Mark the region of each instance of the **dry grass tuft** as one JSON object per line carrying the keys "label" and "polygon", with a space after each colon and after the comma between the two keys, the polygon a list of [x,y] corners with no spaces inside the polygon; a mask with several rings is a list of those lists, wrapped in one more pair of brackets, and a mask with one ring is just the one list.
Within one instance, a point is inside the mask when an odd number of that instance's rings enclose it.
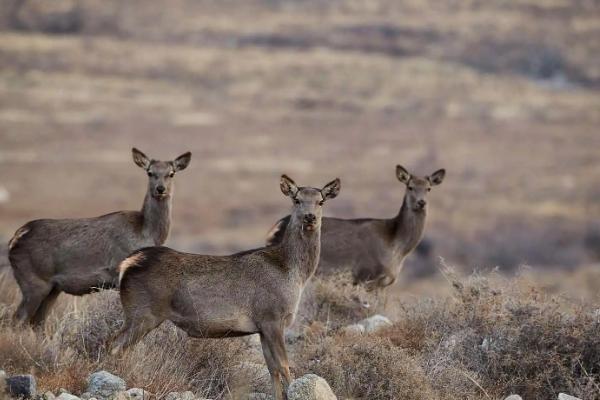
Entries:
{"label": "dry grass tuft", "polygon": [[199,396],[218,399],[228,397],[238,383],[237,371],[233,368],[244,356],[245,347],[240,340],[188,340],[185,334],[169,323],[165,323],[146,337],[143,341],[124,353],[114,357],[107,354],[109,340],[122,324],[122,315],[117,292],[107,291],[80,298],[61,297],[57,309],[47,323],[43,332],[13,327],[10,318],[19,298],[17,286],[6,271],[0,277],[0,356],[3,368],[9,373],[32,373],[37,377],[39,390],[57,391],[61,387],[73,393],[82,393],[85,389],[87,376],[94,371],[105,369],[124,378],[129,387],[140,387],[161,397],[172,391],[192,390]]}
{"label": "dry grass tuft", "polygon": [[297,369],[300,373],[314,373],[325,378],[337,395],[343,398],[380,399],[400,398],[421,399],[435,399],[436,396],[423,370],[416,359],[410,356],[408,352],[392,343],[389,339],[380,337],[360,337],[334,336],[326,338],[318,343],[309,345],[299,352],[301,358],[298,362]]}

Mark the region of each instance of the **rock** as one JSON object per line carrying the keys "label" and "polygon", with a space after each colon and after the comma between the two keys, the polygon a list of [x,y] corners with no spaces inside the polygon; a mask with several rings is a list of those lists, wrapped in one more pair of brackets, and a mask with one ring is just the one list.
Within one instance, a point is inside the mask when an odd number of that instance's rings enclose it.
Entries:
{"label": "rock", "polygon": [[337,400],[337,397],[335,396],[327,382],[322,378],[313,374],[308,374],[295,380],[291,383],[287,391],[288,400]]}
{"label": "rock", "polygon": [[378,314],[365,319],[358,323],[363,326],[365,330],[365,333],[369,334],[377,332],[383,329],[392,325],[392,322],[386,317]]}
{"label": "rock", "polygon": [[564,393],[559,393],[558,398],[558,400],[582,400],[578,398]]}
{"label": "rock", "polygon": [[511,394],[513,395],[510,395],[503,400],[522,400],[522,398],[521,396],[516,394]]}
{"label": "rock", "polygon": [[145,400],[150,399],[151,395],[151,393],[144,390],[140,388],[131,388],[125,392],[129,397],[132,400]]}
{"label": "rock", "polygon": [[273,400],[273,398],[271,395],[263,393],[250,393],[247,398],[247,400]]}
{"label": "rock", "polygon": [[196,397],[193,392],[189,391],[184,391],[186,392],[170,392],[165,398],[165,400],[197,400]]}
{"label": "rock", "polygon": [[[0,371],[0,394],[2,394],[6,392],[6,375],[5,371],[1,370]],[[1,396],[0,396],[1,399],[3,397]]]}
{"label": "rock", "polygon": [[87,391],[93,396],[100,400],[107,400],[117,392],[121,391],[125,391],[126,387],[125,380],[106,371],[100,371],[89,375]]}
{"label": "rock", "polygon": [[88,392],[85,392],[81,394],[80,397],[83,400],[88,400],[92,398],[93,398],[92,394]]}
{"label": "rock", "polygon": [[9,377],[5,379],[7,389],[10,394],[14,397],[33,398],[36,394],[36,384],[35,377],[31,375],[14,375],[16,376]]}
{"label": "rock", "polygon": [[64,392],[57,397],[56,400],[80,400],[80,398],[74,395]]}
{"label": "rock", "polygon": [[256,347],[260,348],[261,346],[260,334],[252,334],[252,335],[248,335],[243,337],[243,341],[245,342],[247,346],[252,347]]}
{"label": "rock", "polygon": [[269,371],[267,367],[264,363],[258,363],[245,361],[238,364],[237,368],[240,374],[252,379],[254,381],[258,381],[265,384],[270,385],[270,375]]}
{"label": "rock", "polygon": [[115,392],[110,398],[110,400],[131,400],[130,395],[125,391],[117,391],[119,392]]}
{"label": "rock", "polygon": [[349,336],[359,335],[363,335],[365,332],[365,328],[363,325],[359,324],[352,324],[347,326],[346,326],[341,330],[342,334]]}
{"label": "rock", "polygon": [[47,391],[38,398],[41,400],[55,400],[56,398],[56,397],[52,392],[48,391]]}

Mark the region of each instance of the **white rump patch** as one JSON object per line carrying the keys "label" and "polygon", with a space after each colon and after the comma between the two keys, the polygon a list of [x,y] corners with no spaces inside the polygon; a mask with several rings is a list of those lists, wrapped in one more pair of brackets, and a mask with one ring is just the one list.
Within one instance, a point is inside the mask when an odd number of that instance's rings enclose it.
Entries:
{"label": "white rump patch", "polygon": [[18,240],[30,231],[31,230],[27,227],[21,227],[16,231],[14,235],[10,240],[8,246],[9,250],[13,248],[16,244]]}
{"label": "white rump patch", "polygon": [[121,281],[123,276],[127,269],[137,264],[142,261],[143,261],[144,258],[142,253],[137,253],[127,258],[121,262],[118,268],[119,272],[119,285]]}

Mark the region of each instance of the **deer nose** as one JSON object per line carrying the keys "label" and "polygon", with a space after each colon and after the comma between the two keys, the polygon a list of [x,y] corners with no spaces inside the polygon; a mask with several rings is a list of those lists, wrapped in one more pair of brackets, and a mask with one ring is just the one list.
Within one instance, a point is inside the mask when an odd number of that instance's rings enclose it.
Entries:
{"label": "deer nose", "polygon": [[305,222],[308,223],[312,223],[316,222],[316,216],[313,214],[305,214],[304,217]]}
{"label": "deer nose", "polygon": [[426,205],[426,201],[421,199],[421,201],[420,199],[417,203],[419,207],[424,208]]}
{"label": "deer nose", "polygon": [[160,185],[156,187],[156,189],[159,194],[163,194],[165,192],[166,188],[164,186]]}

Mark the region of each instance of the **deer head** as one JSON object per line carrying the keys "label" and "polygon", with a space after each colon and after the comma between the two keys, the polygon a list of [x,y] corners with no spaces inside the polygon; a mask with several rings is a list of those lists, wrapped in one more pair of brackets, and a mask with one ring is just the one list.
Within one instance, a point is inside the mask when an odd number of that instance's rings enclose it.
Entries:
{"label": "deer head", "polygon": [[302,230],[306,232],[310,232],[314,231],[320,227],[322,215],[322,207],[326,200],[333,199],[338,195],[341,185],[339,177],[327,184],[321,189],[309,187],[298,187],[293,180],[286,175],[282,175],[280,183],[281,190],[283,194],[291,198],[293,202],[291,217],[302,224]]}
{"label": "deer head", "polygon": [[134,163],[146,171],[148,176],[148,192],[154,199],[159,200],[166,199],[170,197],[173,191],[173,178],[177,172],[183,170],[189,165],[191,158],[191,153],[187,152],[172,161],[161,161],[149,159],[144,153],[133,147],[132,152]]}
{"label": "deer head", "polygon": [[415,212],[425,211],[427,203],[426,198],[432,187],[441,184],[445,176],[445,169],[440,169],[428,176],[422,177],[411,175],[405,168],[400,165],[397,165],[396,170],[396,175],[399,181],[406,185],[407,189],[405,197],[408,207]]}

